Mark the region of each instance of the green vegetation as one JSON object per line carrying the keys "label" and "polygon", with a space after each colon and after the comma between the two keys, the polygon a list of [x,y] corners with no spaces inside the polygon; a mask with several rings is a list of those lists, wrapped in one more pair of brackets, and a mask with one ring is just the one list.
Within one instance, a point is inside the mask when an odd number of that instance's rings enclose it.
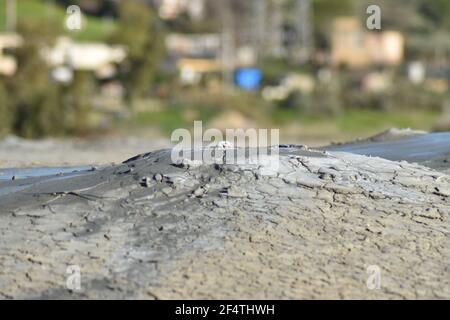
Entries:
{"label": "green vegetation", "polygon": [[[72,31],[71,32],[62,29],[65,25],[66,11],[64,7],[56,5],[52,2],[41,0],[17,0],[17,17],[18,21],[27,21],[31,23],[35,22],[37,27],[39,28],[38,23],[49,21],[61,27],[62,31],[67,35],[77,40],[88,41],[100,41],[104,40],[116,29],[117,25],[114,20],[107,21],[96,17],[85,15],[83,17],[84,26],[82,30],[76,32]],[[4,30],[6,23],[6,15],[5,10],[6,8],[2,0],[0,7],[0,32]]]}
{"label": "green vegetation", "polygon": [[111,38],[110,42],[125,45],[128,50],[128,56],[124,67],[122,68],[120,77],[126,88],[128,101],[132,103],[134,99],[141,98],[148,94],[149,86],[153,79],[160,60],[163,54],[163,38],[162,31],[154,14],[146,5],[136,2],[121,2],[118,9],[119,15],[119,22],[121,26]]}
{"label": "green vegetation", "polygon": [[388,113],[379,111],[361,110],[350,111],[338,116],[336,122],[339,128],[344,131],[354,133],[364,132],[366,130],[373,131],[377,131],[381,128],[385,129],[393,127],[404,128],[411,128],[427,130],[431,130],[434,122],[439,115],[439,113],[431,111],[425,111],[415,110],[408,112],[392,112]]}
{"label": "green vegetation", "polygon": [[314,0],[312,1],[314,15],[315,27],[318,31],[325,32],[330,26],[330,24],[335,16],[343,15],[348,16],[353,14],[356,3],[357,0],[338,0],[340,1],[332,0]]}
{"label": "green vegetation", "polygon": [[81,72],[76,72],[72,83],[67,86],[55,83],[51,80],[49,67],[42,57],[41,48],[51,46],[59,33],[58,25],[46,21],[36,22],[36,20],[20,20],[18,30],[24,39],[24,45],[17,49],[16,55],[19,67],[17,72],[13,77],[5,79],[0,88],[0,95],[5,97],[2,101],[1,109],[7,116],[3,118],[1,134],[5,134],[11,131],[23,137],[33,138],[51,135],[59,135],[68,133],[75,134],[81,134],[87,130],[88,116],[91,110],[92,92],[96,86],[91,82],[92,75]]}
{"label": "green vegetation", "polygon": [[14,131],[25,137],[33,137],[59,133],[63,114],[63,110],[59,107],[57,87],[51,84],[49,77],[49,70],[40,53],[41,47],[50,45],[54,42],[57,32],[57,28],[49,22],[41,22],[38,24],[32,20],[22,20],[19,25],[18,29],[24,39],[24,44],[17,51],[17,60],[20,67],[10,83],[11,91],[10,101],[14,103],[15,113],[14,111],[13,127]]}
{"label": "green vegetation", "polygon": [[390,128],[412,128],[418,130],[422,130],[431,131],[440,114],[434,111],[418,110],[411,110],[407,112],[387,112],[372,110],[361,110],[345,111],[337,116],[324,114],[320,115],[305,115],[286,110],[276,110],[273,115],[275,124],[272,126],[286,128],[280,132],[285,138],[295,140],[300,139],[304,141],[316,141],[319,143],[327,143],[331,137],[335,141],[346,141],[363,137],[368,137]]}
{"label": "green vegetation", "polygon": [[144,112],[136,113],[129,121],[128,125],[132,127],[137,128],[145,129],[146,127],[157,128],[164,134],[170,134],[174,129],[179,128],[185,128],[191,125],[186,120],[183,116],[183,113],[178,110],[170,107],[163,110],[152,112]]}
{"label": "green vegetation", "polygon": [[[34,0],[17,1],[19,15],[17,30],[24,40],[24,44],[16,50],[15,54],[19,67],[17,73],[9,78],[1,78],[0,91],[1,106],[0,135],[12,133],[29,138],[33,138],[51,135],[73,134],[78,135],[86,133],[90,130],[89,126],[94,95],[100,90],[92,72],[75,71],[73,81],[67,85],[52,81],[50,74],[50,68],[42,56],[42,49],[53,45],[57,37],[67,32],[64,28],[65,11],[60,7],[46,2]],[[125,85],[128,95],[133,98],[146,95],[154,76],[161,50],[161,40],[158,32],[152,27],[155,22],[152,12],[147,6],[138,3],[124,2],[120,5],[121,14],[118,21],[123,25],[119,32],[115,32],[111,40],[129,47],[128,61],[120,71],[120,79]],[[69,33],[77,39],[106,41],[111,36],[106,31],[98,18],[88,17],[86,28],[78,33]],[[4,23],[4,11],[0,13],[1,18]],[[6,6],[0,6],[3,11]]]}
{"label": "green vegetation", "polygon": [[0,107],[0,137],[5,135],[9,133],[11,129],[12,123],[13,111],[12,113],[11,103],[9,97],[7,93],[7,90],[3,83],[0,82],[0,102],[1,100]]}
{"label": "green vegetation", "polygon": [[89,128],[89,117],[92,107],[92,99],[95,93],[96,84],[92,74],[85,71],[78,71],[74,73],[74,79],[70,85],[61,87],[60,92],[60,99],[62,108],[64,111],[64,115],[63,119],[65,120],[64,127],[66,132],[74,134],[86,132]]}
{"label": "green vegetation", "polygon": [[264,126],[269,126],[272,122],[270,118],[270,106],[265,103],[262,99],[255,95],[242,93],[230,94],[216,94],[206,93],[199,90],[179,93],[173,97],[172,101],[163,103],[156,111],[143,111],[134,113],[128,125],[135,128],[138,127],[144,128],[149,127],[157,128],[165,134],[170,134],[175,128],[187,128],[192,127],[194,120],[200,120],[207,124],[224,114],[231,111],[243,116],[244,118],[253,120],[258,124]]}
{"label": "green vegetation", "polygon": [[407,127],[426,130],[431,130],[434,123],[441,113],[427,110],[418,110],[387,112],[372,110],[359,109],[346,111],[338,115],[314,114],[303,114],[288,110],[276,110],[273,114],[272,118],[275,125],[287,125],[291,123],[299,123],[300,126],[312,126],[326,124],[337,127],[340,130],[351,133],[357,133],[366,131],[379,130],[392,127],[406,128]]}

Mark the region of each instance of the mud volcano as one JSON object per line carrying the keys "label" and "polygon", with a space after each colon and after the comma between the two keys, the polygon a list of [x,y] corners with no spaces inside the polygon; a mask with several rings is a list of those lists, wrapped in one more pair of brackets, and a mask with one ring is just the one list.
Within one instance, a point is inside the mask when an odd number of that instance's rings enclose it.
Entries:
{"label": "mud volcano", "polygon": [[[250,299],[350,298],[450,298],[450,179],[441,165],[436,169],[412,162],[396,161],[337,151],[312,151],[298,146],[280,146],[280,170],[272,171],[271,166],[222,164],[174,165],[167,150],[142,155],[118,165],[86,172],[0,182],[0,298],[132,298],[155,299],[201,298]],[[67,269],[70,265],[79,265],[81,273],[81,291],[66,289]],[[377,266],[381,271],[380,289],[370,290],[367,285],[369,266]]]}

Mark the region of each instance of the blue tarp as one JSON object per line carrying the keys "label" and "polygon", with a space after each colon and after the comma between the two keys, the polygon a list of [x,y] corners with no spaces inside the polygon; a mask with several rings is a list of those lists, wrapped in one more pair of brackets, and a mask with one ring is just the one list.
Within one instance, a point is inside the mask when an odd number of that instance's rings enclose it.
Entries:
{"label": "blue tarp", "polygon": [[250,90],[255,90],[259,88],[262,78],[262,71],[256,68],[241,68],[243,69],[238,69],[235,73],[235,82],[237,86],[245,90],[252,91]]}

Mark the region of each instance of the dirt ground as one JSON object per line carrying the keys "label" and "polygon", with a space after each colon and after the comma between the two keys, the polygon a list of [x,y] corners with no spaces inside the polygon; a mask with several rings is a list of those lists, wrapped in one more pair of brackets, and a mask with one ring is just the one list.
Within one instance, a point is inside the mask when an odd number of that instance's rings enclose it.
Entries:
{"label": "dirt ground", "polygon": [[[42,167],[88,166],[92,166],[107,165],[113,163],[119,163],[138,154],[161,149],[173,147],[174,144],[168,139],[153,136],[146,138],[137,136],[121,137],[100,137],[96,139],[65,139],[49,138],[38,140],[31,140],[23,139],[13,136],[0,139],[0,168],[19,168]],[[296,143],[305,144],[309,146],[320,146],[327,145],[332,140],[322,139],[297,139]]]}
{"label": "dirt ground", "polygon": [[[281,146],[279,157],[270,156],[255,163],[238,164],[223,162],[223,156],[216,157],[213,163],[185,161],[174,164],[168,150],[144,154],[121,164],[81,173],[0,182],[0,297],[7,298],[89,299],[97,298],[180,299],[377,299],[450,299],[450,176],[444,172],[416,164],[336,151],[316,151],[296,146]],[[80,291],[67,288],[67,267],[78,266],[82,276]],[[378,278],[373,287],[373,270]],[[234,152],[233,148],[219,152]]]}
{"label": "dirt ground", "polygon": [[50,138],[39,140],[28,140],[12,136],[0,140],[0,168],[48,167],[79,166],[89,166],[102,165],[114,163],[119,163],[135,155],[151,151],[171,147],[170,140],[158,139],[148,139],[133,137],[127,137],[123,138],[115,137],[108,137],[91,140],[81,139],[60,139]]}

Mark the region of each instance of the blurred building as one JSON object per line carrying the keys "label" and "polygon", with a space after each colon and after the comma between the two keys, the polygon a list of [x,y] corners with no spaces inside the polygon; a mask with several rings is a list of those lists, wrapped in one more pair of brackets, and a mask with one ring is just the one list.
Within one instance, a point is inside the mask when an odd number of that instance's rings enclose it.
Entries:
{"label": "blurred building", "polygon": [[400,32],[392,31],[385,31],[381,32],[373,31],[367,31],[363,29],[359,20],[351,17],[343,17],[335,20],[333,26],[333,30],[331,36],[331,61],[334,66],[345,65],[352,68],[366,67],[372,65],[397,65],[403,63],[405,41],[404,37]]}
{"label": "blurred building", "polygon": [[222,46],[221,35],[217,34],[169,34],[166,39],[166,47],[170,60],[173,61],[179,73],[181,81],[186,84],[197,84],[205,74],[216,72],[220,72],[221,68],[221,48]]}
{"label": "blurred building", "polygon": [[266,86],[262,91],[262,95],[264,99],[270,101],[283,100],[287,98],[290,94],[294,92],[298,92],[304,95],[310,95],[314,90],[316,86],[315,78],[310,75],[298,73],[290,73],[285,76],[281,81],[279,85],[273,86]]}
{"label": "blurred building", "polygon": [[202,79],[206,75],[212,73],[219,72],[221,69],[221,64],[217,61],[209,59],[194,59],[184,58],[177,61],[177,68],[179,72],[181,82],[184,84],[198,84]]}
{"label": "blurred building", "polygon": [[175,19],[182,14],[187,13],[191,18],[195,20],[199,20],[203,19],[205,8],[205,0],[160,0],[158,4],[158,9],[160,17],[167,20]]}
{"label": "blurred building", "polygon": [[197,34],[184,34],[172,33],[167,36],[165,42],[168,53],[174,57],[183,57],[216,58],[220,54],[221,42],[221,35],[213,33]]}
{"label": "blurred building", "polygon": [[81,70],[94,72],[98,78],[108,78],[115,74],[115,66],[123,61],[126,57],[126,49],[120,46],[112,46],[102,43],[81,43],[75,42],[69,38],[65,37],[60,37],[54,47],[43,50],[44,57],[48,64],[55,69],[54,76],[56,80],[61,80],[61,82],[68,82],[70,79],[70,74],[72,70]]}
{"label": "blurred building", "polygon": [[238,10],[234,9],[234,17],[232,23],[234,27],[235,44],[236,48],[244,46],[254,48],[256,57],[267,57],[286,58],[299,63],[304,63],[308,61],[314,51],[312,9],[311,0],[250,0],[246,1],[242,1]]}
{"label": "blurred building", "polygon": [[[93,71],[98,78],[107,78],[111,76],[115,73],[115,66],[123,61],[126,57],[126,49],[120,46],[112,46],[102,43],[83,43],[75,42],[71,39],[66,37],[60,37],[52,48],[42,48],[42,54],[44,59],[52,69],[52,75],[55,80],[63,82],[70,82],[74,70]],[[14,55],[13,49],[20,47],[23,42],[23,38],[16,34],[9,33],[7,34],[0,34],[0,75],[13,76],[17,69],[17,61]]]}

